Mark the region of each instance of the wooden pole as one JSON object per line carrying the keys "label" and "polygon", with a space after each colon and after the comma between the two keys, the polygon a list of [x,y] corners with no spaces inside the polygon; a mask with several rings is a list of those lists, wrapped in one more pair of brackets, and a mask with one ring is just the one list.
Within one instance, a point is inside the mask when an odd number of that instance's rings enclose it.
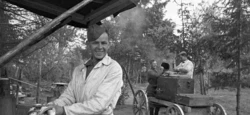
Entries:
{"label": "wooden pole", "polygon": [[42,73],[41,75],[42,67],[42,58],[40,58],[39,63],[39,77],[37,83],[37,92],[36,99],[36,103],[39,103],[40,95],[40,85],[41,79]]}
{"label": "wooden pole", "polygon": [[7,78],[1,78],[0,76],[0,115],[16,115],[15,113],[16,107],[15,103],[15,99],[13,95],[10,95],[10,88],[9,79]]}
{"label": "wooden pole", "polygon": [[59,26],[62,22],[63,21],[78,10],[83,7],[89,3],[93,1],[94,0],[84,0],[78,4],[65,12],[56,18],[54,20],[47,24],[36,32],[31,36],[20,43],[19,44],[4,55],[1,57],[0,58],[0,68],[5,64],[7,63],[13,58],[17,55],[34,45],[46,37],[46,34],[47,36],[49,32],[50,34],[52,30],[55,31],[54,27],[55,28]]}
{"label": "wooden pole", "polygon": [[241,31],[242,33],[241,26],[242,28],[241,21],[242,16],[241,18],[242,12],[241,8],[242,2],[242,0],[240,0],[238,1],[238,5],[237,7],[240,13],[239,19],[238,22],[238,28],[239,26],[238,31],[238,45],[237,43],[238,47],[238,58],[237,62],[238,70],[237,87],[236,102],[237,103],[236,108],[236,114],[239,115],[240,115],[240,97],[241,93],[240,95],[241,89],[241,55],[240,57],[241,53]]}
{"label": "wooden pole", "polygon": [[[22,81],[11,77],[8,77],[9,79],[14,81],[17,82],[31,86],[37,88],[37,85],[31,84],[27,82]],[[49,89],[41,88],[40,86],[40,90],[51,91]]]}
{"label": "wooden pole", "polygon": [[[18,99],[19,87],[20,83],[17,83],[16,90],[16,103],[17,105],[19,100]],[[18,80],[21,80],[21,70],[18,66],[17,70],[17,74],[16,75],[18,78]]]}
{"label": "wooden pole", "polygon": [[130,81],[128,73],[125,69],[124,66],[121,66],[123,70],[123,71],[125,74],[126,79],[131,89],[133,95],[135,98],[135,92]]}
{"label": "wooden pole", "polygon": [[184,25],[185,27],[184,23],[183,12],[183,1],[181,0],[181,13],[182,27],[182,37],[183,43],[182,47],[185,48],[186,48],[185,43],[185,35],[184,37],[185,31],[184,33],[185,29]]}

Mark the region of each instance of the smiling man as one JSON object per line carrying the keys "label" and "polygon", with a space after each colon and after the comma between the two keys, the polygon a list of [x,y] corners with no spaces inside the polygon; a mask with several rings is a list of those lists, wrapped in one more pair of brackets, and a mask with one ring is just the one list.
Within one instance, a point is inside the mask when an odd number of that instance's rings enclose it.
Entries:
{"label": "smiling man", "polygon": [[56,115],[94,115],[92,114],[99,115],[113,115],[113,110],[115,107],[119,97],[121,93],[121,88],[123,84],[122,77],[122,69],[120,65],[114,60],[108,56],[107,52],[110,46],[108,34],[103,27],[97,25],[93,25],[88,28],[87,33],[88,40],[87,43],[87,47],[91,53],[91,59],[88,60],[87,63],[81,65],[75,68],[72,79],[68,87],[60,97],[53,102],[53,105],[49,105],[56,111]]}

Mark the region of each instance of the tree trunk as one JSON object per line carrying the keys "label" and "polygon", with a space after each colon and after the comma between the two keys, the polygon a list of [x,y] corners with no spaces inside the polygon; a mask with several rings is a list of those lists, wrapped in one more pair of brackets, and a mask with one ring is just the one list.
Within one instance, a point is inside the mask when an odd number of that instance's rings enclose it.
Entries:
{"label": "tree trunk", "polygon": [[237,102],[236,111],[237,115],[240,115],[240,97],[241,93],[240,95],[241,89],[241,55],[240,57],[241,53],[241,44],[240,46],[241,42],[241,26],[242,28],[241,22],[242,8],[241,10],[242,6],[241,8],[242,2],[242,0],[239,0],[238,7],[239,11],[240,9],[240,14],[239,18],[238,22],[239,20],[238,25],[239,28],[238,33],[238,61],[237,59],[238,72],[237,87],[237,91],[236,98]]}
{"label": "tree trunk", "polygon": [[37,83],[37,92],[36,99],[36,103],[39,103],[40,93],[40,85],[42,73],[42,58],[40,58],[39,63],[39,77]]}
{"label": "tree trunk", "polygon": [[240,43],[238,46],[238,71],[237,86],[237,92],[236,96],[237,104],[236,109],[237,115],[240,115],[240,97],[241,93],[240,95],[241,89],[241,72],[240,67],[241,69],[240,56]]}

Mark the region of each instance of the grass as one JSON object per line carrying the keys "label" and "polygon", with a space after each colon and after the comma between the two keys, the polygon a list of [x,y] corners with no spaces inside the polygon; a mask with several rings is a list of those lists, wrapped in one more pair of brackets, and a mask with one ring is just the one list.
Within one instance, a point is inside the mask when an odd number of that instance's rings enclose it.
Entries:
{"label": "grass", "polygon": [[[213,91],[215,90],[210,90],[208,94],[214,97],[215,101],[216,102],[220,104],[225,108],[228,115],[236,115],[236,90],[232,91],[232,90],[230,91],[226,89],[224,90],[219,90]],[[241,90],[240,111],[241,115],[250,115],[250,89],[243,89]]]}

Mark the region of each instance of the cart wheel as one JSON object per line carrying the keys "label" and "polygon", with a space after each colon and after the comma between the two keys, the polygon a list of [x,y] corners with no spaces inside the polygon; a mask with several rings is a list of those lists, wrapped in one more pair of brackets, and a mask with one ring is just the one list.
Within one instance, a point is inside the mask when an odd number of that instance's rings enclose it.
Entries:
{"label": "cart wheel", "polygon": [[223,106],[217,103],[215,103],[211,106],[210,111],[210,115],[227,115],[227,114]]}
{"label": "cart wheel", "polygon": [[174,104],[170,106],[166,108],[167,107],[161,107],[159,111],[159,115],[184,115],[184,113],[180,106],[176,104]]}
{"label": "cart wheel", "polygon": [[133,102],[133,109],[134,115],[149,115],[149,111],[148,107],[149,109],[148,103],[148,99],[144,91],[140,90],[138,90],[135,95]]}

